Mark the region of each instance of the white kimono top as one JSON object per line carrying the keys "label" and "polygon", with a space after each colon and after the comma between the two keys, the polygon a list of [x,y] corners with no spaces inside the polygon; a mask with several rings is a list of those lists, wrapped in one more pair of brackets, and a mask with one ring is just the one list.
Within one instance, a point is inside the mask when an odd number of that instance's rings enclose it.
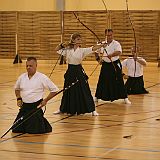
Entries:
{"label": "white kimono top", "polygon": [[22,98],[23,102],[28,103],[32,103],[36,102],[41,99],[43,98],[44,93],[45,89],[47,89],[51,92],[57,92],[59,90],[57,86],[45,75],[39,72],[36,72],[29,80],[28,73],[23,73],[23,74],[19,76],[18,80],[16,82],[15,87],[14,85],[15,90],[20,90],[20,94]]}
{"label": "white kimono top", "polygon": [[[134,57],[130,57],[122,61],[122,67],[126,67],[128,72],[127,75],[131,77],[139,77],[143,75],[143,65],[142,65],[136,61],[136,64],[135,61],[133,58]],[[144,59],[140,57],[137,58],[141,58],[144,62],[146,62],[145,59]]]}

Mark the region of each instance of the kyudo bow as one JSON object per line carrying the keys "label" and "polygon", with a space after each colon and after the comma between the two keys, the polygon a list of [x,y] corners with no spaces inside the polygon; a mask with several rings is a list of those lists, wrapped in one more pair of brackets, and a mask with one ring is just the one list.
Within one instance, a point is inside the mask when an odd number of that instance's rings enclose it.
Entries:
{"label": "kyudo bow", "polygon": [[[36,108],[32,110],[27,114],[23,116],[16,120],[16,122],[14,122],[14,124],[0,137],[2,138],[10,131],[13,129],[14,129],[21,125],[26,121],[33,116],[39,111],[41,110],[41,107],[37,108]],[[73,86],[79,82],[78,78],[77,80],[70,85],[65,88],[64,88],[56,93],[54,96],[54,97],[61,93],[62,92],[64,92],[69,89]]]}

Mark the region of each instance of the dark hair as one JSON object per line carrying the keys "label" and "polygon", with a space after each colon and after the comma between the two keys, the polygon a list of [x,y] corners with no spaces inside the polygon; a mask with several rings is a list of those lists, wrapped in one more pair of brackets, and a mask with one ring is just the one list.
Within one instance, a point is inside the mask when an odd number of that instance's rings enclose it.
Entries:
{"label": "dark hair", "polygon": [[105,34],[107,34],[109,32],[113,32],[113,30],[111,29],[105,29]]}
{"label": "dark hair", "polygon": [[37,62],[37,59],[34,57],[28,57],[27,60],[28,61],[35,60],[33,61]]}

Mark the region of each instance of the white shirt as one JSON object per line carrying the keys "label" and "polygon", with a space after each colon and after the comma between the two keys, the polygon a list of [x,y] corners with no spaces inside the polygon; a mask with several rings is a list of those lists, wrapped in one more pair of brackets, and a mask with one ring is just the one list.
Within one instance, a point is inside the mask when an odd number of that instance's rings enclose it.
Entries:
{"label": "white shirt", "polygon": [[28,73],[24,73],[20,76],[16,82],[15,86],[15,90],[20,90],[20,94],[22,98],[23,102],[27,103],[31,103],[36,102],[41,99],[43,98],[45,88],[49,90],[51,92],[57,92],[59,90],[57,86],[45,75],[39,72],[36,72],[29,80]]}
{"label": "white shirt", "polygon": [[[136,65],[135,64],[135,59],[134,61],[133,57],[130,57],[122,61],[122,67],[126,67],[128,71],[128,76],[133,77],[139,77],[143,75],[143,65],[142,65],[138,62],[136,60]],[[139,58],[145,62],[146,62],[145,59],[144,59],[140,57],[136,57]],[[136,68],[135,70],[135,65],[136,67]]]}
{"label": "white shirt", "polygon": [[78,47],[75,51],[72,47],[72,49],[62,49],[57,52],[60,54],[66,56],[66,59],[69,65],[70,64],[76,65],[81,64],[82,60],[88,55],[93,52],[92,49],[92,47],[86,48],[82,48]]}
{"label": "white shirt", "polygon": [[[116,51],[120,51],[122,54],[122,48],[119,42],[115,40],[111,40],[113,41],[108,45],[107,45],[104,50],[103,46],[101,49],[101,53],[103,53],[103,55],[102,59],[106,62],[111,62],[112,59],[113,62],[114,61],[115,61],[119,59],[119,56],[115,56],[111,58],[111,60],[108,58],[107,56],[111,54]],[[107,54],[106,52],[107,50]]]}

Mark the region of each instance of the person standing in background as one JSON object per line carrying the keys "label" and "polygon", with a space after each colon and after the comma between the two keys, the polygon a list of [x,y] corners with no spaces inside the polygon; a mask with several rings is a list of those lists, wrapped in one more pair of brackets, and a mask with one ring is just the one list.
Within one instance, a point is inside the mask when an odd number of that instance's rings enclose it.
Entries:
{"label": "person standing in background", "polygon": [[124,99],[124,103],[127,104],[131,104],[131,103],[128,98],[128,97],[124,84],[122,73],[122,67],[121,63],[119,59],[119,56],[122,52],[122,48],[119,42],[113,39],[113,30],[111,29],[105,29],[105,41],[106,45],[99,50],[95,51],[100,54],[102,54],[102,61],[101,63],[102,65],[100,73],[99,78],[97,85],[95,96],[95,100],[97,103],[99,98],[100,99],[106,101],[112,101],[120,99]]}

